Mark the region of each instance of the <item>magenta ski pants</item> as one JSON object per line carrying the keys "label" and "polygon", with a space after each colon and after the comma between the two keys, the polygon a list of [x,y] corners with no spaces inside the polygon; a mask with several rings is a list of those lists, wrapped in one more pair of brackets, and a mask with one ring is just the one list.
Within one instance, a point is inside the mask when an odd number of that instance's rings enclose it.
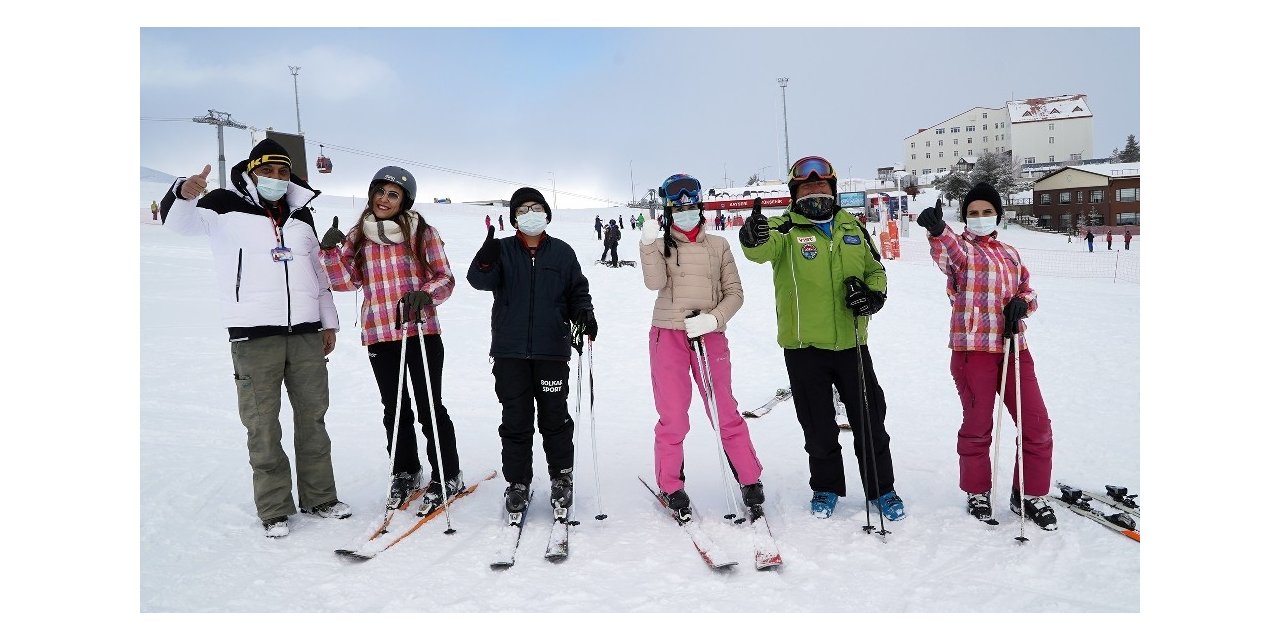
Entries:
{"label": "magenta ski pants", "polygon": [[[652,327],[649,336],[652,387],[659,419],[655,427],[655,472],[659,489],[668,494],[684,487],[683,465],[684,461],[683,442],[690,429],[689,411],[692,398],[693,382],[697,381],[703,407],[710,420],[710,412],[706,392],[701,383],[696,352],[692,349],[684,331]],[[747,425],[740,413],[732,393],[730,353],[725,335],[719,331],[702,335],[710,368],[717,405],[721,441],[736,479],[742,486],[759,482],[762,467],[751,441]]]}
{"label": "magenta ski pants", "polygon": [[[990,452],[995,408],[1000,382],[1000,369],[1004,354],[972,351],[952,351],[951,370],[961,401],[963,417],[957,440],[961,489],[970,493],[984,492],[992,489]],[[1020,352],[1023,453],[1026,480],[1025,495],[1044,496],[1049,494],[1053,446],[1051,424],[1038,384],[1030,351],[1024,348]],[[1010,357],[1004,400],[1010,416],[1016,416],[1016,383],[1014,375],[1014,359]],[[1014,491],[1018,486],[1016,453],[1006,446],[1001,453],[1000,468],[1011,469]],[[1007,418],[1001,422],[1003,431],[1016,429],[1013,420]]]}

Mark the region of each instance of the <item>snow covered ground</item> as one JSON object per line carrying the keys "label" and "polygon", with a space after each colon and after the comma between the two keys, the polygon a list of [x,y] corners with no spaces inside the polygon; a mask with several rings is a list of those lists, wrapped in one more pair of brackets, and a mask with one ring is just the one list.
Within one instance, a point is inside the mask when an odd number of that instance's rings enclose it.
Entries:
{"label": "snow covered ground", "polygon": [[[327,417],[339,494],[356,514],[343,522],[294,515],[288,538],[266,539],[254,513],[243,427],[238,420],[227,339],[214,298],[212,260],[206,239],[182,237],[158,225],[140,224],[140,611],[160,612],[1139,612],[1140,545],[1059,508],[1060,530],[1045,533],[1028,524],[1029,544],[1017,545],[1018,522],[1006,506],[1015,442],[1007,418],[995,495],[999,527],[986,527],[965,514],[954,445],[961,409],[948,369],[947,306],[943,275],[928,259],[922,230],[915,226],[902,242],[904,259],[887,262],[890,300],[872,322],[871,347],[887,399],[897,483],[909,516],[889,526],[887,544],[859,530],[866,517],[860,494],[841,499],[832,520],[816,520],[808,514],[807,466],[800,431],[790,402],[750,425],[765,470],[766,508],[786,566],[768,573],[750,568],[750,532],[717,518],[725,505],[713,435],[704,413],[695,408],[686,450],[687,487],[711,536],[741,564],[725,575],[710,572],[635,477],[652,478],[652,429],[655,419],[645,344],[654,294],[644,288],[638,269],[595,266],[601,247],[590,222],[636,209],[556,210],[548,232],[573,244],[589,280],[601,328],[595,361],[599,479],[592,474],[592,447],[587,428],[578,432],[577,515],[568,562],[554,566],[542,558],[550,516],[541,446],[535,444],[535,503],[515,567],[494,573],[487,565],[499,528],[502,478],[485,483],[451,512],[456,535],[445,536],[442,517],[373,561],[355,565],[331,553],[357,536],[380,511],[388,473],[377,393],[355,323],[357,294],[335,293],[343,328],[330,362],[331,405]],[[1105,276],[1117,255],[1011,225],[1000,236],[1026,252],[1041,305],[1027,332],[1055,432],[1054,480],[1085,487],[1119,484],[1141,494],[1139,431],[1139,281]],[[419,204],[418,208],[444,237],[458,286],[440,310],[446,353],[443,399],[456,424],[464,473],[471,481],[499,466],[498,411],[488,357],[490,296],[465,283],[465,269],[482,241],[489,207]],[[776,333],[770,268],[746,261],[732,231],[728,230],[745,286],[745,305],[729,325],[736,396],[742,410],[759,405],[787,381]],[[358,213],[342,200],[325,200],[316,217],[325,226],[337,214],[345,230]],[[626,229],[619,252],[621,259],[638,259],[638,232]],[[143,182],[144,202],[162,195],[166,185]],[[857,476],[849,434],[844,435],[848,477]],[[1137,237],[1125,262],[1136,266],[1142,243]],[[927,189],[911,206],[917,212],[934,199]],[[286,402],[285,442],[292,434]],[[609,518],[594,520],[598,504]]]}

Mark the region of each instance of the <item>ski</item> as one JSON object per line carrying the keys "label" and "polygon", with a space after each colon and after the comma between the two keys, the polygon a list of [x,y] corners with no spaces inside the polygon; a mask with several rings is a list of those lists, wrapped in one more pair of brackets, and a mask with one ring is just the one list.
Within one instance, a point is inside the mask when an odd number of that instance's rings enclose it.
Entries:
{"label": "ski", "polygon": [[743,413],[744,418],[758,418],[763,416],[770,412],[776,405],[791,398],[791,392],[790,388],[782,388],[777,390],[774,397],[760,407]]}
{"label": "ski", "polygon": [[[1129,494],[1127,488],[1113,485],[1106,485],[1107,494],[1101,494],[1087,490],[1080,489],[1081,493],[1094,501],[1111,507],[1136,517],[1140,517],[1140,506],[1136,502],[1137,494]],[[1075,489],[1058,481],[1057,485],[1060,489],[1075,490]]]}
{"label": "ski", "polygon": [[394,509],[387,509],[383,515],[375,518],[371,524],[350,546],[345,548],[335,549],[335,554],[349,556],[354,555],[356,550],[387,533],[398,514],[406,512],[412,503],[424,495],[427,487],[424,485],[416,489]]}
{"label": "ski", "polygon": [[[400,542],[445,511],[445,505],[452,506],[454,502],[474,492],[481,483],[496,478],[496,471],[489,471],[484,477],[453,495],[439,508],[423,516],[414,515],[412,521],[402,526],[389,526],[363,544],[354,549],[339,549],[334,552],[346,557],[361,560],[369,560]],[[395,513],[407,512],[407,506],[413,502],[407,501]],[[409,520],[408,516],[394,519],[397,523]]]}
{"label": "ski", "polygon": [[570,508],[566,508],[553,506],[553,514],[554,518],[544,556],[548,560],[555,562],[561,561],[568,558],[569,553],[569,527],[579,523],[570,519]]}
{"label": "ski", "polygon": [[738,562],[725,558],[724,554],[714,542],[701,528],[697,519],[682,521],[678,518],[667,507],[665,500],[643,478],[638,476],[638,478],[675,522],[688,534],[697,552],[708,566],[715,570],[726,569],[737,564]]}
{"label": "ski", "polygon": [[504,506],[504,523],[496,553],[489,566],[494,569],[504,569],[514,565],[517,551],[527,517],[527,513],[534,497],[534,493],[531,487],[526,503],[525,509],[517,513],[506,512]]}
{"label": "ski", "polygon": [[753,543],[755,551],[755,566],[757,570],[764,570],[782,565],[783,561],[777,548],[776,542],[771,533],[761,505],[748,508],[748,518],[752,532]]}
{"label": "ski", "polygon": [[1081,491],[1059,483],[1059,487],[1062,496],[1051,496],[1073,512],[1099,523],[1135,541],[1140,543],[1140,534],[1135,523],[1130,515],[1126,513],[1107,514],[1093,507],[1090,499]]}

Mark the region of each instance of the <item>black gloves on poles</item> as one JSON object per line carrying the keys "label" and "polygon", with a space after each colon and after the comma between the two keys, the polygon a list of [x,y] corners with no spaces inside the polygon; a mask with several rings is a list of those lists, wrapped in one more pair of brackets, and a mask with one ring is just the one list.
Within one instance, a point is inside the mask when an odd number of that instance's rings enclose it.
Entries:
{"label": "black gloves on poles", "polygon": [[345,240],[345,234],[339,230],[339,219],[334,215],[332,227],[328,229],[321,240],[319,245],[321,249],[330,249],[335,247]]}
{"label": "black gloves on poles", "polygon": [[926,208],[917,218],[916,223],[923,227],[933,236],[938,236],[942,234],[945,224],[942,219],[942,203],[939,197],[934,207]]}
{"label": "black gloves on poles", "polygon": [[739,233],[741,244],[746,247],[755,247],[763,244],[768,240],[769,234],[768,219],[761,212],[761,197],[755,197],[753,204],[752,212]]}
{"label": "black gloves on poles", "polygon": [[575,315],[573,320],[577,327],[578,332],[590,338],[595,341],[598,331],[598,325],[592,309],[580,309]]}
{"label": "black gloves on poles", "polygon": [[1003,310],[1003,314],[1005,318],[1005,329],[1004,333],[1005,337],[1011,337],[1019,332],[1019,321],[1027,316],[1028,306],[1025,300],[1019,297],[1014,297],[1010,302],[1006,304]]}
{"label": "black gloves on poles", "polygon": [[845,279],[846,295],[846,304],[856,316],[869,316],[879,311],[883,306],[887,296],[883,293],[871,289],[856,276],[851,276]]}
{"label": "black gloves on poles", "polygon": [[431,297],[427,292],[421,291],[412,291],[407,293],[401,298],[400,303],[403,307],[408,320],[414,322],[419,321],[422,308],[433,306],[433,301]]}

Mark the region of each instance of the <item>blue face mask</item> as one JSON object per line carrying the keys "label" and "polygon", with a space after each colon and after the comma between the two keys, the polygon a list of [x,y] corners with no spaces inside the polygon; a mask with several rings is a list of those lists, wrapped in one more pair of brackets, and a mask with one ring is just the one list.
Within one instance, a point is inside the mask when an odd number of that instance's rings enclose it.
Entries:
{"label": "blue face mask", "polygon": [[516,216],[517,229],[526,236],[536,236],[542,234],[548,224],[547,214],[544,212],[531,211],[527,213]]}
{"label": "blue face mask", "polygon": [[696,208],[692,210],[675,212],[672,214],[674,226],[682,230],[687,231],[693,230],[698,224],[701,214]]}
{"label": "blue face mask", "polygon": [[257,191],[262,198],[268,201],[275,202],[285,195],[289,182],[270,178],[262,176],[258,176],[256,186]]}

